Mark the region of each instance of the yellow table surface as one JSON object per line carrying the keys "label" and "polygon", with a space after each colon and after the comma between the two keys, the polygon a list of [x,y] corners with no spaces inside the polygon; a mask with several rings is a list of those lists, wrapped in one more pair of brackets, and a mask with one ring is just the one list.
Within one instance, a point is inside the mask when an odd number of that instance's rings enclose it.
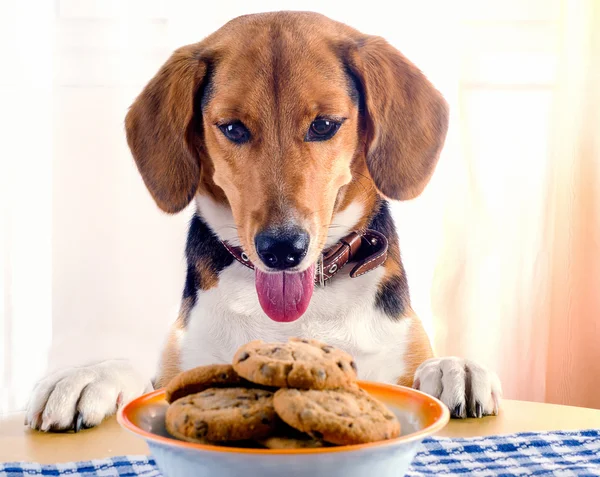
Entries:
{"label": "yellow table surface", "polygon": [[[78,433],[46,434],[27,429],[24,425],[24,414],[18,413],[0,417],[0,462],[15,461],[32,461],[42,463],[52,463],[76,461],[122,455],[148,454],[148,448],[144,441],[121,429],[114,417],[108,419],[99,427],[82,431]],[[452,420],[438,436],[471,437],[529,431],[562,430],[572,430],[600,428],[600,410],[519,401],[505,400],[499,416],[480,419]]]}

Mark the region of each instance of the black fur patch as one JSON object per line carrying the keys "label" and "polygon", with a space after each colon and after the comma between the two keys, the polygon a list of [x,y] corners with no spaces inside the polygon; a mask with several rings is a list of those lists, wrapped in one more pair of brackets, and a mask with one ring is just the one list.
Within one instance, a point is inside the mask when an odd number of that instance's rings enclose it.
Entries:
{"label": "black fur patch", "polygon": [[350,97],[354,104],[358,107],[360,116],[364,113],[365,109],[365,105],[364,103],[365,97],[363,88],[361,83],[357,77],[351,69],[346,65],[344,65],[344,70],[347,78],[348,88],[348,92]]}
{"label": "black fur patch", "polygon": [[402,318],[409,302],[408,284],[406,279],[406,275],[403,272],[402,274],[393,276],[382,283],[376,297],[375,305],[386,313],[391,319],[398,319]]}
{"label": "black fur patch", "polygon": [[192,121],[190,125],[189,133],[193,134],[199,139],[198,143],[203,144],[204,131],[203,128],[203,114],[208,104],[212,99],[214,94],[213,81],[214,69],[211,63],[207,61],[206,66],[206,73],[194,97],[194,111]]}
{"label": "black fur patch", "polygon": [[186,277],[183,294],[183,299],[191,298],[193,303],[195,303],[197,288],[198,290],[199,286],[196,275],[195,266],[188,263]]}
{"label": "black fur patch", "polygon": [[392,319],[401,319],[410,304],[409,291],[407,279],[401,260],[399,248],[398,238],[393,219],[389,210],[389,205],[387,201],[381,200],[370,222],[369,227],[385,235],[388,240],[388,260],[395,260],[399,265],[400,270],[398,274],[389,277],[381,283],[379,290],[376,296],[375,306],[381,309]]}
{"label": "black fur patch", "polygon": [[212,99],[214,95],[213,79],[214,73],[214,68],[212,64],[207,62],[206,72],[203,80],[196,94],[195,114],[202,114],[205,110],[208,104]]}
{"label": "black fur patch", "polygon": [[183,299],[191,299],[192,306],[195,302],[198,290],[202,288],[202,278],[199,273],[196,264],[202,260],[203,268],[212,273],[217,274],[232,263],[234,259],[221,243],[217,237],[203,220],[199,216],[195,215],[190,222],[186,246],[187,274],[183,294]]}
{"label": "black fur patch", "polygon": [[370,221],[368,228],[375,230],[383,234],[387,238],[389,243],[397,245],[398,241],[397,233],[395,227],[389,208],[388,202],[384,200],[379,200],[379,202],[375,209]]}

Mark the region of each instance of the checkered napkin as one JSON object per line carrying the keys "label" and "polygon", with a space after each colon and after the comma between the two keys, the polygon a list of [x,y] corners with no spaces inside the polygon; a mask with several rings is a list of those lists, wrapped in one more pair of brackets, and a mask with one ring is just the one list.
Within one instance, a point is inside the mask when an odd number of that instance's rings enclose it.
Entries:
{"label": "checkered napkin", "polygon": [[[425,440],[411,467],[408,476],[514,476],[600,476],[600,429],[574,432],[523,433],[481,438],[431,438]],[[139,456],[125,456],[106,459],[46,466],[32,463],[16,463],[0,464],[0,477],[43,476],[54,476],[89,477],[94,476],[117,477],[161,477],[151,458]]]}
{"label": "checkered napkin", "polygon": [[422,450],[418,453],[407,475],[411,477],[424,476],[500,476],[504,477],[515,476],[558,476],[562,477],[583,476],[600,476],[600,429],[572,432],[553,432],[521,433],[509,435],[473,438],[434,438],[424,441]]}

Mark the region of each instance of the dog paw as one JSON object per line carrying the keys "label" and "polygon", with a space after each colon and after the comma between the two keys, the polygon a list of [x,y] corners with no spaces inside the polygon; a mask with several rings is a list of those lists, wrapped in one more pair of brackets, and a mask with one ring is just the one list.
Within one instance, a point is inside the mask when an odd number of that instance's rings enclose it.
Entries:
{"label": "dog paw", "polygon": [[458,418],[475,417],[480,418],[487,415],[498,415],[502,393],[500,381],[495,373],[472,361],[454,357],[446,358],[433,358],[426,361],[419,366],[415,373],[413,387],[433,396],[441,400],[449,409],[452,417]]}
{"label": "dog paw", "polygon": [[122,404],[152,389],[150,381],[144,378],[127,361],[111,360],[80,368],[72,368],[49,375],[36,385],[29,401],[26,414],[25,425],[37,430],[55,432],[73,430],[77,432],[83,428],[93,427],[99,424],[107,417],[113,415]]}

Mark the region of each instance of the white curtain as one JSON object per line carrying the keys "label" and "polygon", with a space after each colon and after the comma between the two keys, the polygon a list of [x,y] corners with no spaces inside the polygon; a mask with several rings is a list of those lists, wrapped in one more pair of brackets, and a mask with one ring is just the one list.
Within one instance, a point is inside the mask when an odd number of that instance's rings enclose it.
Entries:
{"label": "white curtain", "polygon": [[0,8],[0,44],[3,69],[0,79],[0,142],[2,149],[0,156],[0,386],[0,412],[20,407],[37,376],[45,371],[47,363],[46,357],[51,345],[52,289],[52,167],[54,136],[53,124],[54,26],[55,14],[52,2],[40,2],[32,5],[27,2],[5,1]]}
{"label": "white curtain", "polygon": [[444,195],[446,202],[443,246],[431,290],[435,320],[436,348],[442,354],[462,354],[474,357],[498,369],[507,397],[589,407],[600,408],[600,384],[593,376],[600,376],[600,200],[597,192],[600,186],[600,3],[596,0],[569,0],[545,2],[520,2],[522,16],[509,22],[499,14],[500,6],[485,23],[465,21],[462,29],[471,41],[471,65],[482,79],[474,83],[463,71],[461,102],[459,107],[466,175],[457,192]]}
{"label": "white curtain", "polygon": [[[343,2],[283,1],[213,3],[188,0],[64,0],[31,2],[7,0],[0,7],[0,42],[7,71],[0,75],[2,153],[0,157],[1,229],[0,244],[0,412],[22,408],[33,383],[48,370],[110,357],[129,357],[151,374],[168,325],[176,315],[184,277],[183,249],[189,210],[173,218],[159,212],[145,189],[125,144],[122,121],[129,103],[176,47],[199,40],[237,14],[285,9],[318,11],[369,33],[384,36],[416,63],[432,80],[451,103],[451,128],[436,175],[421,198],[394,207],[414,308],[422,318],[438,352],[467,355],[499,370],[508,397],[596,405],[576,393],[548,392],[550,375],[562,376],[584,368],[594,355],[591,351],[570,362],[562,351],[549,352],[567,318],[558,275],[557,245],[564,236],[548,232],[549,203],[563,204],[569,188],[559,181],[565,163],[552,159],[560,124],[568,126],[570,117],[578,118],[559,144],[563,152],[580,143],[586,145],[587,171],[593,177],[596,151],[579,134],[586,123],[585,138],[592,138],[590,114],[582,124],[581,105],[592,99],[590,58],[600,56],[590,33],[599,30],[597,0],[457,0]],[[569,211],[584,210],[575,205],[565,208],[551,230],[569,230]],[[592,337],[594,328],[584,312],[582,328]],[[568,103],[571,91],[579,91],[577,105]],[[552,315],[552,328],[544,319]]]}

